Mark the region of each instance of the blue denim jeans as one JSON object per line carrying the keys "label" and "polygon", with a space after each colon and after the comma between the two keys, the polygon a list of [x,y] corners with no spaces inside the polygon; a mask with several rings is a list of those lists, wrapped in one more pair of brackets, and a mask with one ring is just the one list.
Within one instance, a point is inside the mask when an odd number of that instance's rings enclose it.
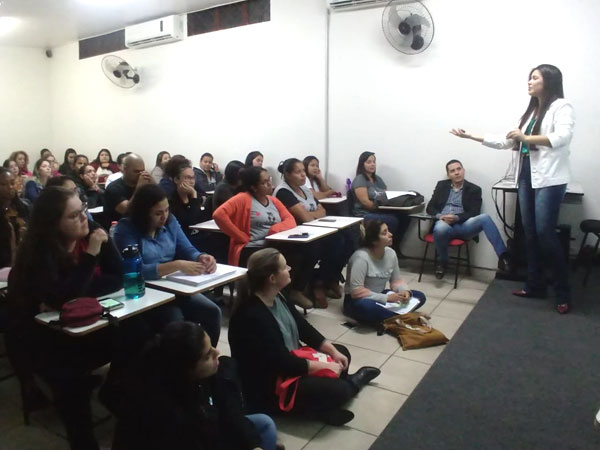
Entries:
{"label": "blue denim jeans", "polygon": [[[380,322],[390,317],[397,315],[397,313],[384,308],[378,305],[376,301],[368,298],[358,299],[353,299],[350,294],[347,294],[344,299],[343,311],[345,315],[354,319],[360,322],[375,324]],[[416,290],[412,290],[413,296],[419,300],[419,304],[416,309],[418,309],[425,304],[426,300],[425,294]],[[390,292],[387,290],[383,292]]]}
{"label": "blue denim jeans", "polygon": [[277,432],[275,424],[271,417],[265,414],[252,414],[245,417],[251,421],[259,435],[261,440],[261,448],[265,450],[274,450],[275,448],[277,437]]}
{"label": "blue denim jeans", "polygon": [[451,239],[456,238],[462,238],[469,239],[475,237],[483,230],[498,257],[507,251],[505,244],[494,222],[488,214],[481,214],[477,216],[472,217],[461,223],[457,223],[450,225],[441,220],[436,221],[433,232],[436,250],[440,261],[444,262],[448,260],[448,244]]}
{"label": "blue denim jeans", "polygon": [[519,178],[518,197],[520,206],[521,218],[524,231],[527,261],[527,279],[525,291],[545,294],[546,288],[546,277],[544,266],[551,267],[557,304],[570,302],[569,268],[556,231],[558,222],[560,206],[566,191],[566,184],[533,189],[531,183],[530,159],[524,156],[521,172]]}

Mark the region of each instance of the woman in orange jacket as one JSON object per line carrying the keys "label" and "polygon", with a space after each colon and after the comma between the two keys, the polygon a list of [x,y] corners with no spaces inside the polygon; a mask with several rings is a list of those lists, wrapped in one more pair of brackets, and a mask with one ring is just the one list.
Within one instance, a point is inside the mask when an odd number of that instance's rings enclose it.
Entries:
{"label": "woman in orange jacket", "polygon": [[[229,236],[230,240],[228,262],[233,265],[245,266],[249,256],[267,245],[266,236],[296,227],[296,223],[294,218],[283,204],[276,198],[271,196],[273,190],[272,181],[267,171],[260,167],[247,167],[240,172],[243,191],[230,199],[214,211],[213,218],[222,231]],[[304,308],[312,308],[312,301],[303,294],[312,274],[315,263],[311,258],[306,258],[298,251],[297,244],[278,244],[278,248],[285,254],[292,268],[292,282],[289,294],[289,299]]]}

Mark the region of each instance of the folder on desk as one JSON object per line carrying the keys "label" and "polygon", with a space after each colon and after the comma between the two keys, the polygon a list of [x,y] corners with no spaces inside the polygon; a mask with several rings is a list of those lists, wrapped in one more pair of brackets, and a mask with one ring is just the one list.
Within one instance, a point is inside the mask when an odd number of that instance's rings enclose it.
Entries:
{"label": "folder on desk", "polygon": [[188,275],[181,271],[174,272],[166,276],[168,280],[196,287],[217,281],[231,274],[235,273],[235,269],[217,267],[217,269],[213,274],[192,275]]}

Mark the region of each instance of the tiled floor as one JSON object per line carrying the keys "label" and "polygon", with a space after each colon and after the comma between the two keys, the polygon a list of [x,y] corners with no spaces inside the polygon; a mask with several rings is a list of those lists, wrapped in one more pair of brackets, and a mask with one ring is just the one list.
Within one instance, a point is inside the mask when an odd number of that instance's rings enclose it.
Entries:
{"label": "tiled floor", "polygon": [[[337,448],[352,450],[364,450],[369,448],[444,349],[444,346],[415,350],[403,351],[395,338],[387,335],[377,336],[374,331],[360,326],[350,329],[340,325],[348,320],[341,312],[342,300],[331,300],[327,310],[311,310],[306,318],[327,337],[348,347],[352,356],[351,371],[365,365],[380,367],[382,373],[353,400],[348,407],[356,417],[344,427],[331,427],[318,422],[289,418],[276,418],[280,438],[288,450],[311,450]],[[460,278],[457,290],[453,288],[453,277],[448,276],[443,280],[436,280],[432,275],[424,275],[421,283],[417,283],[417,274],[408,267],[404,267],[405,279],[412,288],[423,291],[427,297],[427,303],[421,310],[431,315],[433,325],[451,338],[471,311],[494,276],[494,272],[484,270],[474,271],[473,276]],[[33,414],[31,426],[25,427],[22,421],[17,381],[13,378],[0,382],[0,450],[46,449],[57,450],[68,448],[61,425],[52,410]],[[95,429],[102,447],[109,448],[114,424],[110,419]],[[218,346],[222,354],[230,354],[227,338],[227,324],[224,324],[220,342]],[[94,404],[95,416],[100,417],[108,415],[99,404]],[[0,376],[10,370],[3,357],[0,361]]]}

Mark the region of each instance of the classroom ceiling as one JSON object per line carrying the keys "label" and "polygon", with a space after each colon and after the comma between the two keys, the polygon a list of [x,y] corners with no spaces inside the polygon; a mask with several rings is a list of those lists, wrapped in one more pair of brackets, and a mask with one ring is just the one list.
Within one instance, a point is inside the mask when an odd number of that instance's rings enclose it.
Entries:
{"label": "classroom ceiling", "polygon": [[228,3],[234,3],[241,0],[0,0],[0,45],[11,46],[36,47],[47,49],[60,46],[68,43],[118,30],[130,25],[169,15],[201,10]]}

